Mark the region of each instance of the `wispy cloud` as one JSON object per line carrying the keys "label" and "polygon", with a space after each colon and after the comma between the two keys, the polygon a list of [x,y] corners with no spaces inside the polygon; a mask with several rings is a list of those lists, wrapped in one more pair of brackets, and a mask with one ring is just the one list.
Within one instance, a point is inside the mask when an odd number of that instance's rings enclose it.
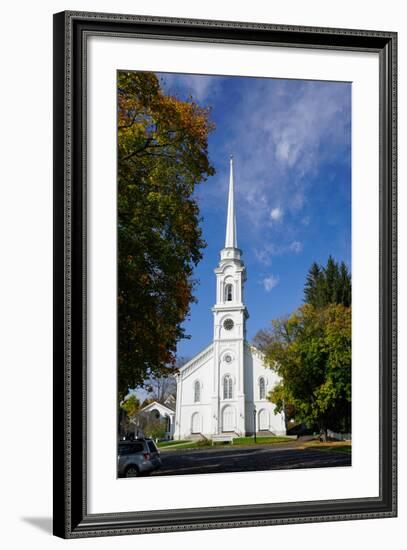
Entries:
{"label": "wispy cloud", "polygon": [[266,292],[270,292],[277,285],[279,281],[279,277],[271,274],[263,279],[262,283]]}
{"label": "wispy cloud", "polygon": [[270,215],[271,220],[276,221],[281,221],[283,217],[283,211],[281,208],[277,207],[276,208],[272,208]]}
{"label": "wispy cloud", "polygon": [[[308,82],[294,85],[290,82],[274,81],[256,85],[245,83],[246,88],[241,91],[242,101],[231,134],[235,137],[233,148],[236,159],[237,191],[239,200],[252,228],[262,228],[265,224],[282,219],[282,214],[287,211],[296,216],[303,213],[313,178],[317,176],[324,162],[343,154],[343,145],[347,138],[350,122],[348,116],[350,95],[343,92],[343,86],[332,83]],[[256,204],[256,209],[246,208],[250,204]],[[284,223],[289,223],[289,218],[284,217]]]}
{"label": "wispy cloud", "polygon": [[270,266],[272,262],[271,258],[275,253],[276,255],[276,250],[275,246],[271,243],[268,243],[260,249],[255,248],[253,251],[254,253],[255,258],[262,264],[268,266]]}
{"label": "wispy cloud", "polygon": [[193,75],[170,73],[161,73],[160,75],[164,86],[167,92],[171,94],[177,95],[181,93],[183,97],[188,96],[192,96],[193,100],[197,101],[201,103],[207,100],[215,93],[219,86],[219,77],[215,77],[204,75]]}
{"label": "wispy cloud", "polygon": [[[193,75],[161,74],[167,91],[186,97],[190,94],[203,105],[212,106],[217,128],[211,138],[209,151],[217,172],[204,186],[199,186],[197,193],[207,207],[223,212],[226,205],[228,177],[228,154],[233,152],[235,160],[235,189],[238,214],[238,233],[257,245],[256,258],[265,265],[270,265],[274,250],[264,250],[256,243],[265,242],[265,230],[272,228],[271,238],[287,251],[300,252],[300,246],[291,244],[303,240],[313,206],[311,199],[315,182],[321,174],[326,174],[326,167],[338,162],[350,164],[350,85],[346,83],[250,78],[241,78]],[[223,118],[222,107],[227,100],[228,119]],[[338,181],[325,179],[325,185],[337,185]],[[222,136],[222,142],[216,140],[218,131]]]}
{"label": "wispy cloud", "polygon": [[255,248],[253,251],[255,258],[262,264],[266,266],[270,266],[272,262],[272,256],[279,256],[288,253],[294,253],[296,254],[302,252],[303,248],[303,244],[299,241],[294,240],[288,244],[275,245],[273,242],[269,242],[259,249]]}
{"label": "wispy cloud", "polygon": [[289,250],[293,252],[298,253],[302,251],[303,250],[303,246],[301,242],[297,241],[293,241],[289,246]]}

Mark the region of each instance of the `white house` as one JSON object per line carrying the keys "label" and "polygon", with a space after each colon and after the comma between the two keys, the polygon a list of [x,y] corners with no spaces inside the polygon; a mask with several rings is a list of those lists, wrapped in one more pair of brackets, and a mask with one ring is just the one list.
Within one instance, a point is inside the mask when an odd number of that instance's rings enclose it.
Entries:
{"label": "white house", "polygon": [[233,159],[231,159],[225,247],[220,251],[220,262],[215,270],[216,278],[216,303],[212,309],[214,318],[214,333],[213,342],[187,363],[179,369],[177,377],[177,392],[174,439],[204,436],[210,438],[214,435],[227,434],[242,436],[251,434],[255,431],[280,435],[286,433],[284,415],[274,413],[274,405],[267,400],[267,394],[279,380],[276,374],[264,365],[263,354],[246,341],[246,321],[249,317],[244,301],[244,285],[246,274],[241,251],[237,246],[234,200]]}
{"label": "white house", "polygon": [[158,420],[164,420],[166,423],[166,432],[163,439],[172,439],[174,435],[174,429],[175,411],[169,407],[156,401],[153,401],[146,406],[141,409],[138,414],[138,418],[136,418],[136,424],[140,417],[144,415],[149,415],[153,417]]}

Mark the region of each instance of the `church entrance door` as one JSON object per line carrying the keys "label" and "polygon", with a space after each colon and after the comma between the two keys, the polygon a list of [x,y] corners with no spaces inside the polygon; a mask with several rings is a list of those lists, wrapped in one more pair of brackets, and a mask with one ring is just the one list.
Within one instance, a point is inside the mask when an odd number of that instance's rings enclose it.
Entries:
{"label": "church entrance door", "polygon": [[259,431],[265,430],[269,430],[269,424],[268,411],[264,409],[260,411],[259,416]]}
{"label": "church entrance door", "polygon": [[200,433],[201,429],[200,428],[200,416],[198,412],[195,412],[192,416],[192,421],[191,432],[194,434]]}
{"label": "church entrance door", "polygon": [[222,431],[225,432],[230,432],[235,431],[236,427],[235,418],[235,411],[233,407],[231,406],[227,406],[223,409],[222,420]]}

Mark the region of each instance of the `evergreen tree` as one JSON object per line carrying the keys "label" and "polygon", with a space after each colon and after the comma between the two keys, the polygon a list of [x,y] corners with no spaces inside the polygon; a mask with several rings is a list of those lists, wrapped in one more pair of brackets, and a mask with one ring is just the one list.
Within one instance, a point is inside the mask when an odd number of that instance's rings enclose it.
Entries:
{"label": "evergreen tree", "polygon": [[315,307],[318,307],[321,297],[321,282],[323,275],[320,267],[315,261],[311,267],[308,273],[306,280],[304,292],[305,296],[305,302],[315,305]]}
{"label": "evergreen tree", "polygon": [[330,255],[325,267],[321,266],[314,262],[308,272],[304,289],[304,302],[312,305],[317,308],[322,308],[330,304],[341,304],[348,308],[351,304],[351,276],[345,262],[337,263]]}
{"label": "evergreen tree", "polygon": [[350,307],[351,303],[351,277],[346,265],[343,261],[340,266],[340,290],[341,288],[340,302],[347,307]]}

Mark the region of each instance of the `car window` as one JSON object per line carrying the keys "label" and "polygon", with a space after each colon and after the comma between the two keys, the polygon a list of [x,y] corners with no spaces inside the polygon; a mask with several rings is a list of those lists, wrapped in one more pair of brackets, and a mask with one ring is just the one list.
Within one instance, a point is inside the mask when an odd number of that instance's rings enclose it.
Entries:
{"label": "car window", "polygon": [[157,449],[153,441],[147,441],[148,447],[150,452],[157,452]]}
{"label": "car window", "polygon": [[136,453],[144,451],[143,450],[143,445],[140,441],[140,443],[136,443],[120,444],[119,447],[119,454],[122,455],[127,455]]}

